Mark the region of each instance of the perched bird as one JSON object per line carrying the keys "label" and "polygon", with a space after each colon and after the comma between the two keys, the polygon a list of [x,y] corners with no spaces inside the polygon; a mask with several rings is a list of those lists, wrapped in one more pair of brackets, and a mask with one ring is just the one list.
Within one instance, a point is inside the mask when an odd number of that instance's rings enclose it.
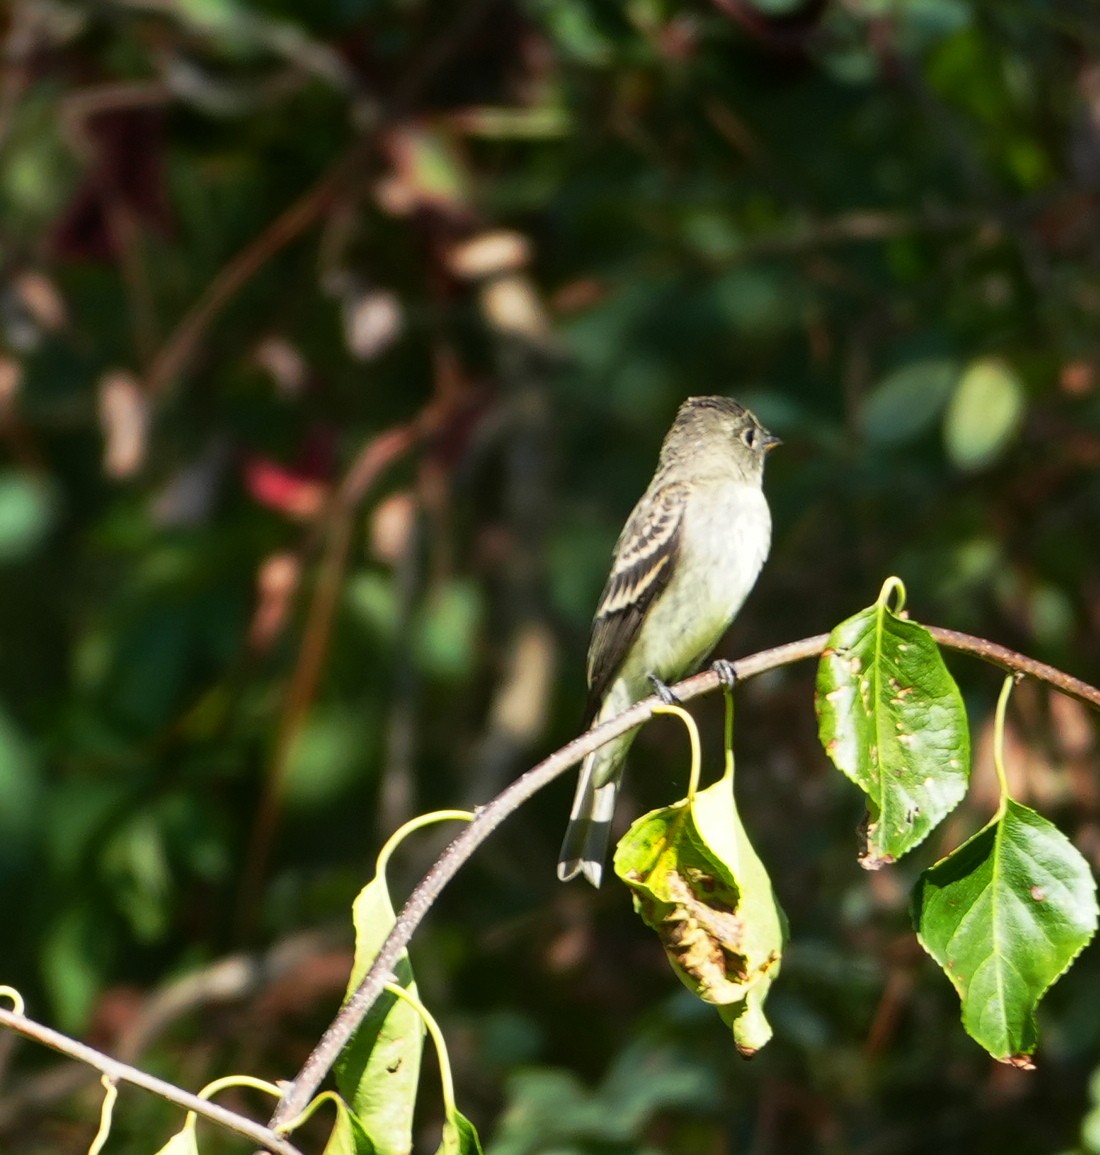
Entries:
{"label": "perched bird", "polygon": [[[618,713],[649,694],[698,670],[733,620],[755,582],[769,550],[771,523],[762,485],[765,455],[779,442],[740,403],[722,396],[690,397],[681,406],[661,448],[656,473],[628,519],[614,549],[612,568],[594,618],[587,665],[589,696],[587,720],[592,726]],[[584,760],[558,864],[558,877],[564,881],[582,873],[593,886],[600,886],[615,802],[634,730],[599,748]]]}

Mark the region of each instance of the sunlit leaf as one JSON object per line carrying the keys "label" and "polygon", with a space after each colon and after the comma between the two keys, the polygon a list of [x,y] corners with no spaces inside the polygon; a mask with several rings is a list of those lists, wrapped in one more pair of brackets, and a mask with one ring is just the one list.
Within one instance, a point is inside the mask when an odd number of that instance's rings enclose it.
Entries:
{"label": "sunlit leaf", "polygon": [[482,1147],[477,1132],[472,1123],[456,1110],[452,1117],[444,1123],[442,1142],[436,1155],[483,1155]]}
{"label": "sunlit leaf", "polygon": [[189,1125],[183,1127],[180,1131],[173,1135],[163,1147],[157,1150],[156,1155],[199,1155],[195,1127]]}
{"label": "sunlit leaf", "polygon": [[882,601],[838,625],[830,636],[818,668],[816,698],[820,740],[833,763],[866,794],[868,809],[862,865],[873,868],[896,859],[920,843],[961,799],[967,787],[970,766],[969,731],[964,703],[934,641],[924,627],[897,615]]}
{"label": "sunlit leaf", "polygon": [[921,943],[943,968],[962,998],[962,1019],[967,1032],[996,1058],[1014,1065],[1028,1066],[1037,1041],[1035,1010],[1041,998],[1091,939],[1097,926],[1096,884],[1087,861],[1054,825],[1027,807],[1007,798],[1003,813],[954,852],[923,873],[915,895],[914,915]]}
{"label": "sunlit leaf", "polygon": [[[416,1009],[390,993],[382,993],[343,1052],[336,1069],[337,1087],[379,1155],[406,1155],[411,1150],[413,1115],[423,1047],[424,1024]],[[352,908],[356,937],[355,959],[347,993],[353,992],[371,964],[396,919],[384,875],[377,876],[360,891]],[[395,982],[415,993],[415,985],[407,954],[403,954],[394,967]]]}
{"label": "sunlit leaf", "polygon": [[765,870],[747,836],[734,803],[731,774],[690,799],[650,813],[637,820],[617,846],[614,862],[615,872],[633,891],[635,906],[646,923],[657,932],[675,973],[701,1000],[718,1006],[723,1019],[732,1026],[736,1045],[745,1056],[755,1053],[772,1035],[761,1007],[778,972],[787,927]]}
{"label": "sunlit leaf", "polygon": [[337,1112],[336,1123],[323,1151],[323,1155],[377,1155],[378,1149],[374,1145],[360,1121],[342,1100],[334,1096]]}
{"label": "sunlit leaf", "polygon": [[971,363],[959,381],[946,412],[944,424],[944,440],[948,456],[957,467],[967,470],[978,469],[995,461],[1015,435],[1023,418],[1025,401],[1022,383],[1010,366],[1000,359],[988,358]]}

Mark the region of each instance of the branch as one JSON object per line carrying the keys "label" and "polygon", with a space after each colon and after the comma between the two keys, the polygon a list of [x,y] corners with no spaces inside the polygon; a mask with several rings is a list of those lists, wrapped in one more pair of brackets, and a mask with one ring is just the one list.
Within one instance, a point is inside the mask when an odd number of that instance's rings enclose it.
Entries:
{"label": "branch", "polygon": [[284,1137],[255,1121],[182,1090],[176,1086],[102,1053],[61,1033],[5,1008],[0,1008],[0,1026],[5,1026],[22,1035],[96,1069],[115,1082],[125,1082],[146,1090],[186,1110],[194,1113],[259,1144],[263,1150],[278,1155],[301,1155],[297,1148]]}
{"label": "branch", "polygon": [[[568,743],[531,769],[476,812],[476,816],[445,849],[409,897],[370,969],[336,1016],[285,1093],[269,1123],[272,1129],[300,1114],[392,976],[393,969],[418,926],[443,889],[483,841],[525,801],[597,748],[649,720],[662,701],[654,694]],[[948,629],[925,626],[937,643],[944,647],[978,657],[1005,670],[1031,676],[1084,703],[1100,710],[1100,689],[1055,668],[987,640]],[[821,634],[750,655],[731,664],[738,681],[822,654],[829,636]],[[716,672],[710,668],[670,687],[678,700],[686,701],[715,691],[722,685]]]}
{"label": "branch", "polygon": [[996,643],[950,629],[931,626],[924,626],[940,646],[977,657],[1006,671],[1021,674],[1049,684],[1068,696],[1100,710],[1100,690],[1086,682],[1045,663],[1040,662]]}
{"label": "branch", "polygon": [[[111,1047],[118,1062],[136,1065],[144,1053],[185,1015],[261,995],[280,983],[294,986],[296,972],[337,950],[346,955],[342,939],[327,931],[295,934],[262,952],[229,955],[175,979],[150,994]],[[19,1082],[3,1081],[4,1090],[0,1098],[0,1150],[6,1135],[14,1136],[28,1114],[33,1114],[82,1090],[95,1076],[95,1070],[61,1060],[57,1064],[24,1076]],[[16,1043],[15,1035],[8,1035],[6,1041]]]}

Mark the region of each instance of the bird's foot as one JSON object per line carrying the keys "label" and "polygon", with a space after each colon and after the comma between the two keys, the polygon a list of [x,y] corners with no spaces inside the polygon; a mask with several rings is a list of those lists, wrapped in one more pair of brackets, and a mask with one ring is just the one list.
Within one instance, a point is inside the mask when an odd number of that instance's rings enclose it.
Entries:
{"label": "bird's foot", "polygon": [[717,659],[712,664],[711,669],[717,674],[720,683],[727,691],[733,689],[737,681],[737,672],[734,664],[728,660],[724,659]]}
{"label": "bird's foot", "polygon": [[667,684],[660,679],[657,675],[650,673],[647,678],[657,696],[661,699],[662,703],[666,706],[677,706],[681,704],[679,700]]}

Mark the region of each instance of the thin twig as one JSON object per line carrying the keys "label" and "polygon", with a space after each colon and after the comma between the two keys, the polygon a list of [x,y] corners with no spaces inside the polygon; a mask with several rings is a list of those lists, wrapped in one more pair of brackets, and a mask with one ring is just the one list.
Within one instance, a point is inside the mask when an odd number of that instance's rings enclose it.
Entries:
{"label": "thin twig", "polygon": [[185,1091],[167,1082],[104,1054],[61,1033],[5,1008],[0,1008],[0,1024],[28,1038],[98,1070],[116,1082],[125,1082],[150,1092],[171,1103],[215,1123],[260,1145],[263,1150],[279,1155],[301,1155],[298,1149],[285,1138],[262,1124]]}
{"label": "thin twig", "polygon": [[430,406],[413,422],[387,430],[370,440],[357,456],[330,503],[325,524],[326,539],[316,586],[309,606],[299,654],[284,697],[272,758],[264,783],[240,889],[237,923],[238,931],[248,932],[253,911],[257,908],[256,895],[265,872],[280,814],[283,787],[290,753],[314,699],[328,651],[344,579],[351,540],[355,509],[369,488],[390,467],[418,445],[422,437],[433,428],[434,414]]}
{"label": "thin twig", "polygon": [[357,142],[342,155],[292,204],[267,228],[255,238],[222,269],[177,326],[156,355],[146,376],[145,387],[149,397],[158,398],[167,391],[189,361],[196,347],[212,321],[235,294],[271,257],[308,227],[333,201],[345,181],[362,163],[362,145]]}
{"label": "thin twig", "polygon": [[[193,1012],[245,1000],[281,982],[288,982],[291,976],[324,955],[344,948],[343,937],[330,931],[297,933],[261,953],[229,955],[174,980],[149,995],[111,1047],[118,1062],[137,1065],[143,1054],[184,1016]],[[83,1089],[94,1076],[93,1070],[60,1059],[57,1064],[4,1084],[0,1100],[0,1149],[5,1135],[15,1135],[27,1115],[39,1112]],[[0,1033],[0,1041],[17,1045],[19,1040],[14,1033]]]}
{"label": "thin twig", "polygon": [[[280,1102],[269,1124],[274,1128],[302,1111],[379,995],[420,922],[443,889],[482,842],[526,800],[600,746],[647,721],[662,701],[654,694],[568,743],[530,770],[476,812],[476,817],[446,848],[408,898],[377,957],[351,997],[343,1005]],[[939,645],[983,659],[1003,669],[1017,671],[1047,683],[1075,699],[1100,709],[1100,689],[1057,669],[982,638],[938,627],[926,627]],[[737,681],[822,654],[829,636],[822,634],[756,653],[732,664]],[[671,687],[680,702],[716,691],[722,683],[714,670],[706,670]]]}

